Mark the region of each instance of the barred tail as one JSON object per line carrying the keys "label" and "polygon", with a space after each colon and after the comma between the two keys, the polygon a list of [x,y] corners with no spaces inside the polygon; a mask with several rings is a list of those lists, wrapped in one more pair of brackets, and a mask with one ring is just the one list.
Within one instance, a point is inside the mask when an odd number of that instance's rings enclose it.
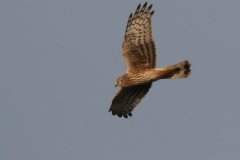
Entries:
{"label": "barred tail", "polygon": [[188,60],[186,60],[184,61],[179,63],[168,67],[157,69],[156,70],[161,72],[157,72],[159,73],[159,79],[172,79],[183,78],[187,78],[191,73],[190,67],[191,65]]}

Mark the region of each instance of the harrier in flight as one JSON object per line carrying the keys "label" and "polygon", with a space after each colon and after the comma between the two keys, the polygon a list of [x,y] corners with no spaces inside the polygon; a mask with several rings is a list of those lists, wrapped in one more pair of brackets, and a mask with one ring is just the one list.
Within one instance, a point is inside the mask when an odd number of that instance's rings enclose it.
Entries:
{"label": "harrier in flight", "polygon": [[112,101],[111,108],[110,106],[109,112],[112,111],[112,114],[127,118],[128,116],[132,116],[131,112],[140,102],[146,95],[151,87],[153,82],[162,79],[166,79],[187,78],[191,72],[190,67],[191,65],[188,60],[182,62],[165,68],[156,69],[156,62],[157,56],[155,43],[153,39],[151,23],[151,18],[155,11],[150,12],[152,5],[150,5],[146,10],[147,2],[146,2],[141,9],[141,4],[139,4],[133,16],[130,14],[127,24],[123,43],[122,48],[122,54],[126,64],[127,69],[125,74],[117,79],[114,86],[122,87],[121,88]]}

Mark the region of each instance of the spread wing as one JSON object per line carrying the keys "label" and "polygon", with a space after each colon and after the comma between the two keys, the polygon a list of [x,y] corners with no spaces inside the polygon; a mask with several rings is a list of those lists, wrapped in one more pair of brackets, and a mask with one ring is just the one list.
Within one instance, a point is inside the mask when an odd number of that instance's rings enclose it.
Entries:
{"label": "spread wing", "polygon": [[122,54],[124,58],[127,68],[127,72],[132,69],[155,68],[156,66],[156,57],[157,59],[156,48],[155,43],[153,39],[152,32],[151,22],[151,18],[154,13],[154,11],[153,10],[150,14],[149,11],[151,10],[152,6],[151,4],[146,10],[147,3],[147,1],[141,9],[141,4],[139,4],[137,8],[133,17],[131,12],[127,25],[123,44],[122,49]]}
{"label": "spread wing", "polygon": [[115,115],[117,114],[120,117],[125,116],[123,117],[128,118],[128,114],[130,116],[132,116],[131,112],[141,101],[146,95],[151,87],[152,83],[147,84],[131,87],[121,88],[117,94],[115,96],[112,102],[112,104],[109,110],[109,112],[112,111],[112,114]]}

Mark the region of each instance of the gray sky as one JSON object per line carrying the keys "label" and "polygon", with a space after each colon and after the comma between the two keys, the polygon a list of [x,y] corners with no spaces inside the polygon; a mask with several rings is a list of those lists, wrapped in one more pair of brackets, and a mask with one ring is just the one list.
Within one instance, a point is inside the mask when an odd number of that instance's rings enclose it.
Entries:
{"label": "gray sky", "polygon": [[157,64],[158,68],[169,66],[188,59],[192,65],[192,73],[187,79],[167,80],[162,80],[155,82],[147,95],[133,112],[133,117],[126,119],[113,116],[108,112],[112,99],[119,89],[114,87],[114,81],[126,71],[126,66],[121,54],[121,49],[126,25],[129,14],[135,11],[138,4],[146,1],[128,0],[115,1],[105,0],[86,1],[76,0],[67,1],[59,0],[44,0],[40,1],[26,0],[17,1],[11,0],[2,0],[0,6],[0,94],[0,159],[7,160],[64,160],[68,159],[75,160],[135,159],[140,160],[152,159],[175,160],[186,160],[190,159],[199,160],[240,160],[240,87],[239,83],[240,39],[240,0],[203,0],[199,1],[175,0],[152,0],[147,2],[153,5],[154,14],[152,18],[153,33],[157,48],[158,55]]}

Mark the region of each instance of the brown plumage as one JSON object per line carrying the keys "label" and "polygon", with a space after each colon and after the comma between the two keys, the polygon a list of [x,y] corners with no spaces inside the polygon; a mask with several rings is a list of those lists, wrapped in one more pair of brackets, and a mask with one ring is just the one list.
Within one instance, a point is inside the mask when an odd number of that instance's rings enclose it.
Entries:
{"label": "brown plumage", "polygon": [[145,96],[151,87],[153,82],[162,79],[166,79],[187,78],[191,72],[190,68],[191,64],[186,60],[182,62],[175,65],[163,68],[156,69],[156,62],[157,56],[155,43],[152,35],[151,18],[155,11],[150,12],[152,5],[150,5],[146,10],[147,2],[146,2],[141,9],[141,4],[139,4],[135,12],[133,18],[131,13],[128,21],[125,33],[122,49],[122,54],[124,58],[126,64],[127,70],[125,74],[117,79],[114,85],[122,88],[119,91],[115,96],[110,107],[109,112],[112,111],[113,116],[117,114],[120,117],[124,116],[126,118],[132,115],[131,111],[136,107]]}

